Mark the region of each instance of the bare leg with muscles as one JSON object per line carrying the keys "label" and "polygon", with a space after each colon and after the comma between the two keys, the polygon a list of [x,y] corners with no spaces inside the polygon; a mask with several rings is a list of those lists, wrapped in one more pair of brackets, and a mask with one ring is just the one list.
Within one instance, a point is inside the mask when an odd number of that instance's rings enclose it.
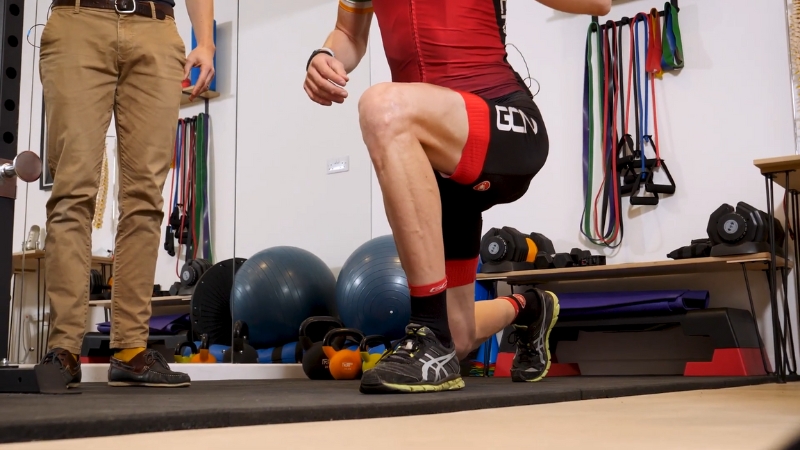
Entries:
{"label": "bare leg with muscles", "polygon": [[515,381],[537,381],[545,376],[550,363],[546,340],[558,316],[558,300],[554,294],[537,290],[475,304],[474,287],[482,226],[482,213],[497,204],[510,203],[523,196],[548,157],[549,143],[543,119],[527,88],[506,61],[504,42],[504,2],[487,0],[448,1],[446,18],[440,6],[421,2],[412,7],[405,2],[340,0],[338,23],[322,48],[311,55],[304,88],[311,99],[325,106],[345,102],[348,76],[365,53],[373,10],[382,26],[383,39],[394,82],[375,85],[364,93],[358,103],[361,129],[383,193],[385,208],[411,292],[411,320],[405,338],[371,370],[362,376],[361,392],[421,392],[459,389],[464,386],[458,361],[492,335],[514,323],[519,346],[511,374]]}

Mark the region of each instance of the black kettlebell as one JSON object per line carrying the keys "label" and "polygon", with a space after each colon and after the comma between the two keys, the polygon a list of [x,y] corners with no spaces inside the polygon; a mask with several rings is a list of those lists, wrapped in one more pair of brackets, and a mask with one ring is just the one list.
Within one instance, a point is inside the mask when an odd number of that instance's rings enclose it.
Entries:
{"label": "black kettlebell", "polygon": [[[241,364],[253,364],[258,363],[258,352],[251,346],[247,343],[248,329],[247,324],[241,321],[236,321],[234,325],[233,334],[234,335],[232,347],[223,351],[223,362],[230,363],[232,359],[234,363]],[[233,359],[231,356],[233,352]]]}
{"label": "black kettlebell", "polygon": [[[329,370],[328,359],[325,355],[322,348],[322,342],[325,336],[330,330],[343,327],[342,321],[330,316],[315,316],[307,319],[301,324],[299,332],[299,342],[304,351],[302,362],[302,366],[305,373],[309,379],[318,380],[334,380]],[[345,337],[335,338],[337,345],[341,345]]]}

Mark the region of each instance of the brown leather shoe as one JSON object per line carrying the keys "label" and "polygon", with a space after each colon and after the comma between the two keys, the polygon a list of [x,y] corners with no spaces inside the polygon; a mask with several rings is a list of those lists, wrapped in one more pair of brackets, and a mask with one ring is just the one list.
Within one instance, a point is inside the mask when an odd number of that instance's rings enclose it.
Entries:
{"label": "brown leather shoe", "polygon": [[187,374],[172,371],[164,357],[158,351],[147,349],[137,355],[127,363],[112,357],[110,361],[108,376],[108,385],[117,387],[130,386],[163,387],[186,387],[190,385],[190,378]]}
{"label": "brown leather shoe", "polygon": [[82,375],[81,370],[80,361],[76,360],[72,353],[62,348],[56,348],[48,352],[42,360],[40,365],[44,365],[51,364],[59,367],[61,373],[68,388],[77,388],[80,384]]}

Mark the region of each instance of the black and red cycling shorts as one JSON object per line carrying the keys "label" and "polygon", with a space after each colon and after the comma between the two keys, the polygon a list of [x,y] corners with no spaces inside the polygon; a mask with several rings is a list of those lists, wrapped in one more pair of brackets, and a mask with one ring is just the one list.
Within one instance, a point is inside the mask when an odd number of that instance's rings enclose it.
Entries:
{"label": "black and red cycling shorts", "polygon": [[442,223],[448,287],[456,287],[470,284],[475,280],[482,232],[482,213],[496,205],[514,202],[526,193],[533,177],[544,167],[549,151],[549,142],[547,132],[539,109],[526,92],[517,92],[498,99],[485,99],[475,94],[460,92],[466,104],[470,131],[461,159],[454,173],[448,177],[436,173],[442,203]]}

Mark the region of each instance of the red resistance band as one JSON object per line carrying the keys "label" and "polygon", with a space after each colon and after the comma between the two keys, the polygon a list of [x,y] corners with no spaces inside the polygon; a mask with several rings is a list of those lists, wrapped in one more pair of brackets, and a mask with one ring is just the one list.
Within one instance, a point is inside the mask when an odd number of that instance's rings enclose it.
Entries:
{"label": "red resistance band", "polygon": [[661,65],[662,48],[660,20],[658,11],[654,8],[648,16],[650,24],[649,28],[650,32],[648,52],[646,66],[646,70],[650,75],[651,87],[653,106],[653,118],[655,142],[656,162],[656,167],[660,167],[661,163],[657,113],[655,82],[656,77],[661,78],[663,72]]}

